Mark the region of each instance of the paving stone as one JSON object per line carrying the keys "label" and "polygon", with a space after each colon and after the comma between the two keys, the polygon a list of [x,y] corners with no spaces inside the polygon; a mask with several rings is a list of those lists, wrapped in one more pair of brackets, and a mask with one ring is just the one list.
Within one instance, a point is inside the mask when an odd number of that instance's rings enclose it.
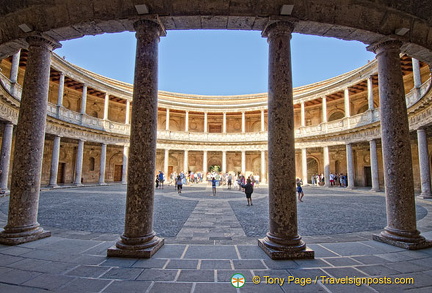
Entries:
{"label": "paving stone", "polygon": [[80,266],[75,269],[67,273],[67,275],[74,276],[90,278],[97,278],[104,274],[105,273],[111,268],[109,267],[89,266]]}
{"label": "paving stone", "polygon": [[178,293],[190,293],[192,288],[193,283],[171,283],[155,282],[153,286],[151,288],[149,292],[150,293],[173,292]]}
{"label": "paving stone", "polygon": [[7,271],[0,275],[0,282],[11,284],[22,284],[42,274],[37,272],[32,272],[15,269],[13,269]]}
{"label": "paving stone", "polygon": [[237,245],[237,248],[239,252],[242,259],[265,259],[269,257],[267,255],[257,244],[253,246],[249,245]]}
{"label": "paving stone", "polygon": [[299,268],[300,266],[296,261],[292,260],[275,260],[269,259],[267,256],[267,259],[264,259],[264,262],[267,267],[271,269],[286,269]]}
{"label": "paving stone", "polygon": [[10,255],[0,254],[0,266],[3,266],[11,264],[24,260],[24,258],[23,257],[19,257]]}
{"label": "paving stone", "polygon": [[318,244],[308,244],[307,247],[311,249],[315,252],[315,258],[323,258],[332,257],[336,257],[339,256],[335,253],[330,251],[324,247]]}
{"label": "paving stone", "polygon": [[54,274],[42,274],[22,284],[25,286],[34,287],[50,290],[54,290],[70,282],[76,278],[72,277]]}
{"label": "paving stone", "polygon": [[280,293],[284,292],[281,286],[275,284],[271,285],[262,283],[257,285],[247,281],[243,287],[238,290],[241,292],[253,293],[257,292],[276,293]]}
{"label": "paving stone", "polygon": [[185,259],[238,259],[237,253],[234,246],[204,246],[197,245],[193,246],[190,246],[186,252]]}
{"label": "paving stone", "polygon": [[173,270],[167,269],[161,270],[163,269],[145,269],[137,279],[137,280],[150,281],[156,281],[154,280],[161,281],[174,281],[178,273],[178,270]]}
{"label": "paving stone", "polygon": [[232,268],[230,260],[202,260],[201,263],[200,269],[226,269],[231,270]]}
{"label": "paving stone", "polygon": [[62,273],[76,267],[76,265],[67,263],[47,261],[45,260],[29,259],[25,259],[7,266],[10,267],[23,270],[39,272],[46,273]]}
{"label": "paving stone", "polygon": [[181,270],[179,276],[177,280],[179,282],[214,282],[215,280],[215,271],[213,270]]}
{"label": "paving stone", "polygon": [[80,292],[98,292],[100,291],[109,285],[112,281],[108,280],[91,279],[83,278],[76,278],[59,289],[60,292],[69,292],[73,293]]}
{"label": "paving stone", "polygon": [[325,272],[321,269],[291,269],[290,271],[289,269],[290,276],[291,275],[297,278],[310,278],[315,280],[318,276],[318,280],[321,276],[328,276],[328,273]]}
{"label": "paving stone", "polygon": [[200,292],[213,293],[217,293],[224,292],[231,293],[237,292],[237,289],[232,286],[230,282],[227,282],[223,283],[197,283],[195,287],[195,292],[199,293]]}
{"label": "paving stone", "polygon": [[217,270],[217,281],[220,282],[230,282],[232,276],[235,274],[239,273],[243,275],[246,279],[246,281],[251,281],[253,276],[251,271],[249,270]]}
{"label": "paving stone", "polygon": [[333,277],[337,278],[352,277],[363,277],[367,275],[353,268],[345,267],[347,268],[324,268],[323,270],[327,273]]}
{"label": "paving stone", "polygon": [[186,245],[175,245],[169,244],[171,245],[164,245],[155,255],[155,257],[160,258],[181,258],[182,254],[183,255],[185,248],[186,250]]}
{"label": "paving stone", "polygon": [[162,268],[165,266],[168,261],[167,259],[152,258],[150,259],[141,259],[135,262],[132,267],[143,268]]}
{"label": "paving stone", "polygon": [[130,280],[135,280],[143,271],[143,269],[133,268],[128,268],[122,267],[120,268],[113,268],[111,269],[100,277],[100,278],[107,279],[111,279]]}
{"label": "paving stone", "polygon": [[235,269],[266,269],[266,267],[261,260],[233,260],[234,268]]}
{"label": "paving stone", "polygon": [[332,265],[337,267],[342,266],[348,266],[359,265],[359,262],[358,262],[353,259],[345,257],[339,257],[335,258],[324,258],[324,260]]}
{"label": "paving stone", "polygon": [[19,293],[45,293],[47,292],[46,289],[42,289],[29,287],[21,287],[16,285],[0,283],[0,292],[5,292],[10,293],[8,292]]}
{"label": "paving stone", "polygon": [[388,262],[389,261],[385,259],[378,256],[367,255],[363,256],[356,256],[351,258],[354,259],[364,264],[383,264]]}
{"label": "paving stone", "polygon": [[405,261],[406,262],[399,262],[387,263],[386,266],[400,273],[407,273],[423,271],[425,270],[425,267],[421,265],[417,265],[417,264]]}
{"label": "paving stone", "polygon": [[321,259],[316,259],[306,260],[301,259],[297,260],[294,260],[294,262],[299,266],[297,267],[305,268],[324,267],[328,267],[332,266],[330,265],[323,260]]}
{"label": "paving stone", "polygon": [[383,265],[372,265],[370,266],[357,266],[356,268],[361,271],[368,275],[373,276],[385,276],[399,274],[400,272],[396,270]]}
{"label": "paving stone", "polygon": [[328,249],[333,252],[339,255],[344,256],[368,255],[372,255],[377,254],[377,250],[374,248],[365,244],[357,242],[351,242],[349,243],[331,243],[321,244],[324,248]]}
{"label": "paving stone", "polygon": [[111,258],[106,258],[106,260],[100,264],[103,266],[109,266],[128,267],[132,267],[138,260],[139,259],[130,258],[124,259],[126,258],[109,257]]}
{"label": "paving stone", "polygon": [[198,260],[188,260],[180,259],[182,260],[174,259],[172,260],[170,260],[170,261],[166,267],[168,269],[197,269],[198,264]]}
{"label": "paving stone", "polygon": [[114,281],[114,282],[110,284],[107,288],[102,291],[105,293],[116,293],[120,292],[131,293],[141,293],[146,292],[147,288],[151,285],[152,282],[148,281]]}

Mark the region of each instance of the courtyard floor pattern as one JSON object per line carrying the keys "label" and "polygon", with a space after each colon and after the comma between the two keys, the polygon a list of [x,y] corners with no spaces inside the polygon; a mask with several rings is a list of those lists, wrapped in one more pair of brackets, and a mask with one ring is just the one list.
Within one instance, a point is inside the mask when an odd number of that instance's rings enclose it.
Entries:
{"label": "courtyard floor pattern", "polygon": [[[347,292],[430,292],[432,288],[432,249],[409,251],[370,240],[373,233],[377,233],[385,224],[385,202],[383,193],[372,193],[362,189],[351,191],[341,188],[305,187],[305,202],[298,205],[299,215],[299,231],[308,246],[315,251],[315,260],[295,260],[273,261],[257,245],[257,238],[263,237],[267,231],[268,217],[267,188],[257,188],[253,194],[254,206],[247,207],[243,192],[220,187],[216,197],[211,196],[211,188],[200,185],[186,188],[180,196],[171,185],[155,191],[155,231],[166,239],[166,244],[150,259],[140,259],[106,258],[106,249],[114,244],[123,230],[125,187],[120,185],[46,190],[41,193],[39,219],[44,228],[52,231],[53,237],[12,247],[0,245],[0,292],[177,292]],[[417,199],[417,210],[418,228],[426,238],[432,238],[432,205],[430,201]],[[414,278],[414,284],[374,284],[370,285],[340,284],[355,277],[382,278],[374,280],[400,281],[404,278]],[[8,197],[0,198],[0,225],[5,226],[7,218]],[[245,285],[235,289],[230,282],[232,276],[239,273],[245,277]],[[343,280],[336,284],[330,284],[328,280]],[[309,280],[311,284],[300,284]]]}

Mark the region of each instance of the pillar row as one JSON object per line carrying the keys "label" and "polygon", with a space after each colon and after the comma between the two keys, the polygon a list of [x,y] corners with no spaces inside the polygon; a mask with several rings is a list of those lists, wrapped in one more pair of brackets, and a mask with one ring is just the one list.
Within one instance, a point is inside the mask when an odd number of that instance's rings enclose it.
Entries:
{"label": "pillar row", "polygon": [[259,245],[272,259],[287,259],[314,258],[314,252],[308,248],[298,233],[297,210],[295,157],[294,124],[293,89],[292,81],[290,39],[294,26],[292,22],[278,21],[269,24],[262,33],[267,38],[269,49],[268,129],[268,146],[269,204],[269,230],[265,238],[257,240]]}
{"label": "pillar row", "polygon": [[156,148],[157,124],[157,103],[158,85],[157,81],[158,69],[158,45],[160,36],[165,32],[158,18],[153,15],[148,18],[137,21],[134,25],[137,40],[136,49],[135,71],[133,95],[132,121],[131,125],[128,182],[126,200],[125,231],[116,245],[108,250],[108,256],[127,257],[140,257],[149,258],[163,245],[164,240],[158,237],[153,230],[154,188],[154,179]]}

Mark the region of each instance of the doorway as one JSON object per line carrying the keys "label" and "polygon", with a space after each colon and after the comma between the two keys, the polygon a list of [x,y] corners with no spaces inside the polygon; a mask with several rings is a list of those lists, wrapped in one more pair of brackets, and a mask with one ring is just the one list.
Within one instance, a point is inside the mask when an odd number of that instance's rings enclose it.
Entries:
{"label": "doorway", "polygon": [[114,181],[122,181],[123,165],[115,165],[114,174]]}
{"label": "doorway", "polygon": [[371,166],[370,168],[370,166],[366,166],[364,167],[365,181],[365,186],[367,187],[371,187],[372,185]]}

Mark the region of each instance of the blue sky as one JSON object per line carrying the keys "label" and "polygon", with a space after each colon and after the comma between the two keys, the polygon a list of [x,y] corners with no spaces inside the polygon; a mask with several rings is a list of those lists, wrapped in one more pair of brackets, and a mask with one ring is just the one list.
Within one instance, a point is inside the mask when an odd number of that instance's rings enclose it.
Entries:
{"label": "blue sky", "polygon": [[[159,90],[189,94],[212,95],[230,95],[262,93],[267,91],[268,51],[267,41],[258,31],[223,31],[196,30],[192,31],[168,31],[167,37],[162,37],[159,46]],[[327,79],[362,66],[376,57],[370,52],[366,51],[364,43],[298,34],[294,34],[291,42],[292,56],[293,78],[294,86],[300,86]],[[92,36],[62,42],[63,47],[54,52],[61,56],[65,56],[67,61],[102,75],[119,80],[132,83],[133,79],[135,48],[136,43],[134,33],[127,32]]]}

